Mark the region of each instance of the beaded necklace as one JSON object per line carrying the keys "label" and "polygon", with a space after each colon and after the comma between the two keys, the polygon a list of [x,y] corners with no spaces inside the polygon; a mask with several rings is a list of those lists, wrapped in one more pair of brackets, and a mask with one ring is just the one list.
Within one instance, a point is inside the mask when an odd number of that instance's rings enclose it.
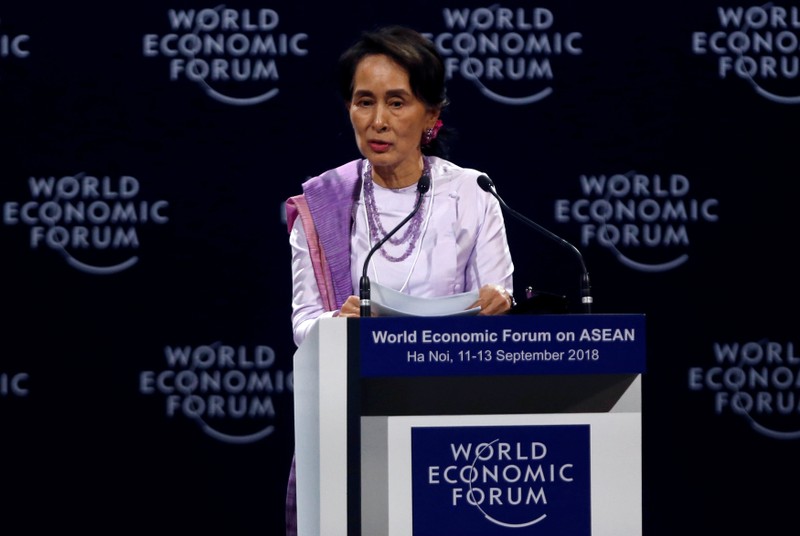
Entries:
{"label": "beaded necklace", "polygon": [[[409,242],[403,254],[396,256],[387,253],[384,248],[380,248],[381,255],[391,262],[401,262],[410,256],[414,249],[421,234],[421,224],[424,218],[425,204],[422,204],[419,209],[411,219],[402,235],[389,237],[388,242],[396,246]],[[387,234],[381,222],[374,195],[374,183],[372,179],[372,169],[368,160],[365,167],[365,174],[363,183],[364,197],[371,243],[376,243]],[[424,157],[423,175],[430,175],[430,165],[428,159]]]}

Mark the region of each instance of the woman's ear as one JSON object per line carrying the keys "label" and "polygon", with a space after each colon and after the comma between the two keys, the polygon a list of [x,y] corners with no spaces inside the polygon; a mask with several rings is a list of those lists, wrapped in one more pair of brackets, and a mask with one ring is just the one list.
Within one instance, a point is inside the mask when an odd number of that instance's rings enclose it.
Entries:
{"label": "woman's ear", "polygon": [[429,119],[429,123],[427,128],[433,128],[438,120],[439,120],[441,112],[441,109],[437,108],[435,108],[430,110],[431,117]]}

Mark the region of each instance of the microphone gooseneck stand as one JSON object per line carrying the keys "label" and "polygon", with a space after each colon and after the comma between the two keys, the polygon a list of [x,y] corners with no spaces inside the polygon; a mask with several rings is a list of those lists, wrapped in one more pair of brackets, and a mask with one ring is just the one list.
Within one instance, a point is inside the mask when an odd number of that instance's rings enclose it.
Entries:
{"label": "microphone gooseneck stand", "polygon": [[591,288],[589,274],[582,255],[580,251],[572,244],[535,222],[514,210],[504,202],[502,198],[497,194],[494,183],[487,175],[481,174],[477,179],[479,186],[498,200],[502,208],[517,219],[565,247],[576,255],[581,265],[582,271],[580,286],[581,290],[581,302],[585,313],[591,313],[593,299],[591,295]]}
{"label": "microphone gooseneck stand", "polygon": [[403,220],[372,247],[364,261],[362,273],[359,284],[360,312],[360,317],[365,318],[371,316],[371,296],[370,281],[367,273],[370,260],[374,253],[378,251],[382,245],[411,219],[421,206],[424,194],[430,189],[430,179],[429,175],[425,174],[419,178],[417,185],[417,200],[413,209]]}

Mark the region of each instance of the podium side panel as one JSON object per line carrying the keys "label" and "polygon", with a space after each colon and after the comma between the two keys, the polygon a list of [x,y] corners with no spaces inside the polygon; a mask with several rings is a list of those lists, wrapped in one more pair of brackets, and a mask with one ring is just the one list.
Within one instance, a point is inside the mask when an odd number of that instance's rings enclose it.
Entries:
{"label": "podium side panel", "polygon": [[294,390],[295,450],[298,536],[320,536],[319,516],[320,498],[319,488],[320,476],[319,454],[320,446],[319,425],[320,421],[319,378],[319,333],[317,324],[310,331],[302,345],[295,351],[293,368]]}
{"label": "podium side panel", "polygon": [[361,503],[362,513],[361,517],[362,533],[373,536],[387,535],[389,531],[388,521],[389,489],[388,478],[389,449],[388,440],[388,419],[384,417],[361,417],[361,491],[362,499]]}
{"label": "podium side panel", "polygon": [[312,329],[294,356],[294,377],[298,536],[343,536],[347,534],[347,467],[346,462],[347,430],[347,380],[346,323],[338,319],[321,319]]}
{"label": "podium side panel", "polygon": [[642,506],[642,459],[641,376],[639,376],[611,412],[604,417],[603,426],[592,427],[592,536],[638,536],[642,534],[643,527]]}
{"label": "podium side panel", "polygon": [[637,375],[632,383],[609,411],[612,412],[641,412],[642,408],[642,375]]}
{"label": "podium side panel", "polygon": [[348,396],[347,335],[347,323],[340,318],[332,318],[319,320],[319,412],[320,416],[319,429],[320,442],[319,461],[320,472],[319,491],[320,497],[319,522],[323,530],[319,536],[346,536],[348,532],[348,498],[347,435],[348,423],[347,418]]}

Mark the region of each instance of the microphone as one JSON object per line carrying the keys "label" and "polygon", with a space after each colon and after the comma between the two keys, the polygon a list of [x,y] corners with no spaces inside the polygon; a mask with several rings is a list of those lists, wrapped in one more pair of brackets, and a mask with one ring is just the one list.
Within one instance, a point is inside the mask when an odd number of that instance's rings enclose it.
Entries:
{"label": "microphone", "polygon": [[360,316],[363,318],[371,316],[370,289],[370,281],[367,273],[370,260],[373,254],[377,252],[383,244],[410,220],[414,216],[421,206],[424,194],[429,190],[431,181],[429,175],[423,174],[417,182],[417,199],[413,209],[403,220],[372,247],[364,261],[362,275],[360,279]]}
{"label": "microphone", "polygon": [[540,225],[517,212],[507,205],[497,193],[493,182],[487,175],[481,174],[477,179],[478,185],[485,191],[489,193],[497,199],[500,203],[502,208],[519,220],[570,250],[576,255],[581,265],[582,270],[581,283],[581,301],[585,313],[591,313],[591,308],[593,301],[590,291],[590,281],[589,274],[580,251],[573,245]]}

